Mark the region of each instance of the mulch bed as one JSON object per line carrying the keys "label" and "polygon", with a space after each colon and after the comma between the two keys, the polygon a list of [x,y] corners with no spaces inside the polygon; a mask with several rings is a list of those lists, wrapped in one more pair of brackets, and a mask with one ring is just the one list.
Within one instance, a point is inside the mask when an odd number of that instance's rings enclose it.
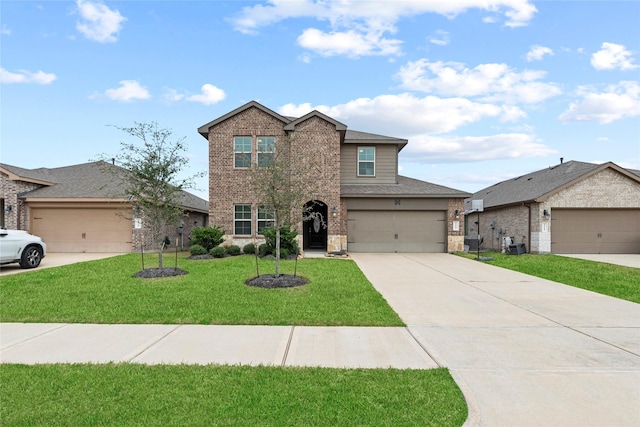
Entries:
{"label": "mulch bed", "polygon": [[148,268],[150,269],[145,269],[137,273],[132,277],[137,278],[154,278],[171,277],[185,275],[189,273],[184,270],[177,268]]}
{"label": "mulch bed", "polygon": [[249,279],[244,283],[249,286],[271,289],[276,288],[288,288],[300,286],[305,284],[309,281],[303,277],[284,274],[274,277],[274,275],[266,274]]}
{"label": "mulch bed", "polygon": [[192,260],[211,259],[215,258],[212,255],[208,254],[204,254],[202,255],[194,255],[187,257],[187,259]]}

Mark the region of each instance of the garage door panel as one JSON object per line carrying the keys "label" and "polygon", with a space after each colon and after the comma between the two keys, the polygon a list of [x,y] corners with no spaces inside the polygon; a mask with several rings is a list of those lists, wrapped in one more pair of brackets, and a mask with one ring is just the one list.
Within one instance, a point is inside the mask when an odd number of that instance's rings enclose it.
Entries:
{"label": "garage door panel", "polygon": [[131,221],[125,217],[126,211],[122,209],[106,208],[99,209],[81,208],[33,208],[32,213],[32,233],[43,237],[48,246],[48,250],[52,252],[127,252],[131,251],[132,230]]}
{"label": "garage door panel", "polygon": [[552,213],[551,246],[553,253],[640,253],[640,209],[553,209]]}
{"label": "garage door panel", "polygon": [[348,249],[352,252],[446,252],[446,213],[441,211],[349,211],[348,218]]}

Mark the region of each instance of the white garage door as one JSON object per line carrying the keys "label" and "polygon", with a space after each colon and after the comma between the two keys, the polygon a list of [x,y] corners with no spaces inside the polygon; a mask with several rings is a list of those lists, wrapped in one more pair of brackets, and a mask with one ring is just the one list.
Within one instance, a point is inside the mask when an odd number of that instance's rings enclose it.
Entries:
{"label": "white garage door", "polygon": [[640,254],[640,209],[552,209],[551,247],[552,253],[563,254],[598,253]]}
{"label": "white garage door", "polygon": [[53,252],[130,252],[132,245],[132,221],[123,217],[126,210],[114,208],[97,208],[93,209],[77,208],[31,208],[31,227],[32,233],[43,238],[47,246],[47,250]]}
{"label": "white garage door", "polygon": [[446,212],[442,211],[348,211],[348,251],[353,252],[378,252],[382,253],[397,252],[416,252],[439,253],[446,252]]}

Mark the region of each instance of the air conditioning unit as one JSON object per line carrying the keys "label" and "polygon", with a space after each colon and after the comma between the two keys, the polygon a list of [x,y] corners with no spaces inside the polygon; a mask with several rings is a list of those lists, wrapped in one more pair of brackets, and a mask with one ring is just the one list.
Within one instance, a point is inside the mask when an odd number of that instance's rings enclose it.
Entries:
{"label": "air conditioning unit", "polygon": [[526,252],[526,247],[524,243],[519,243],[521,244],[513,244],[509,245],[509,254],[512,255],[516,255],[525,254]]}

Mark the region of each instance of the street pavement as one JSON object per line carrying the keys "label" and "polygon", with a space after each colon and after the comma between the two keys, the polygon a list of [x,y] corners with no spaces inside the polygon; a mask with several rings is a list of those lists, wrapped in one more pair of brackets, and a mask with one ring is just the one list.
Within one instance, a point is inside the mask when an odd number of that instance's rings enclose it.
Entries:
{"label": "street pavement", "polygon": [[87,363],[126,362],[150,364],[228,364],[362,368],[430,369],[439,366],[447,367],[463,392],[469,408],[468,426],[640,426],[640,305],[586,291],[448,254],[351,254],[354,260],[374,286],[406,323],[408,327],[337,327],[182,325],[121,325],[0,323],[0,362],[5,363]]}

